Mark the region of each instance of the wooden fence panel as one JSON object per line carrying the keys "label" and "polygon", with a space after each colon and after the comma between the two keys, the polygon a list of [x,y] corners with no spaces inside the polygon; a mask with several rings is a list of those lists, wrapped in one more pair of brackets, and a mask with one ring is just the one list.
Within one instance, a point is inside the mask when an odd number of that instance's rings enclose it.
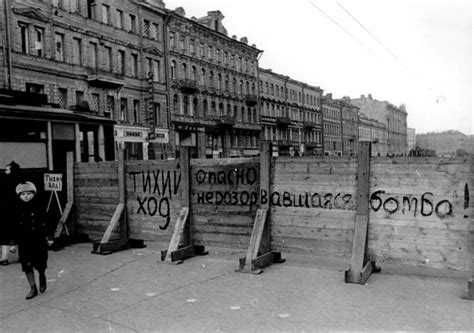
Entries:
{"label": "wooden fence panel", "polygon": [[151,160],[147,161],[125,161],[125,175],[127,206],[127,211],[129,222],[130,237],[152,241],[169,241],[181,207],[182,191],[181,179],[182,181],[181,167],[178,160]]}
{"label": "wooden fence panel", "polygon": [[300,158],[280,157],[273,160],[271,192],[269,196],[271,211],[271,245],[274,250],[285,252],[294,252],[324,257],[345,258],[350,258],[354,230],[355,212],[356,174],[357,160],[349,158]]}
{"label": "wooden fence panel", "polygon": [[192,160],[191,165],[191,219],[195,244],[240,248],[244,248],[248,246],[255,216],[258,207],[259,189],[259,160],[254,158],[241,158],[237,159],[201,160]]}
{"label": "wooden fence panel", "polygon": [[[91,163],[75,163],[74,168],[74,182],[76,218],[76,230],[80,233],[86,234],[93,240],[100,240],[106,229],[115,210],[119,198],[118,184],[117,162],[93,162]],[[117,229],[113,237],[118,236]]]}
{"label": "wooden fence panel", "polygon": [[408,158],[376,158],[372,162],[369,243],[369,253],[378,262],[394,263],[444,269],[448,268],[468,272],[472,267],[474,225],[472,216],[474,163],[472,159]]}

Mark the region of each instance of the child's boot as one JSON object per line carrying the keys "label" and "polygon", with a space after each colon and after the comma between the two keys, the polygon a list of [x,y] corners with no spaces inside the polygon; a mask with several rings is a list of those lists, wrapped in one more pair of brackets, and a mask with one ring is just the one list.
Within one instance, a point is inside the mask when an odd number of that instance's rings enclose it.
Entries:
{"label": "child's boot", "polygon": [[31,288],[30,292],[27,294],[26,299],[31,299],[37,296],[38,294],[38,292],[35,281],[34,272],[32,271],[30,272],[25,272],[26,276]]}
{"label": "child's boot", "polygon": [[40,271],[39,274],[39,291],[42,293],[44,293],[47,287],[45,272],[44,271]]}

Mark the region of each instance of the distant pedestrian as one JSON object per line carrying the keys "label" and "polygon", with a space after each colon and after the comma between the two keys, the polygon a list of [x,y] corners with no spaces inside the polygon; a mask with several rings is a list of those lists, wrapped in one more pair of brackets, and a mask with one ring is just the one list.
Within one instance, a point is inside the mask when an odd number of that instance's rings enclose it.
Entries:
{"label": "distant pedestrian", "polygon": [[46,289],[46,280],[45,271],[47,267],[48,251],[48,246],[53,245],[52,234],[52,227],[47,221],[45,211],[38,200],[36,187],[33,183],[28,182],[17,184],[16,192],[19,197],[18,203],[16,207],[16,217],[17,227],[15,233],[15,239],[18,246],[19,259],[23,270],[31,287],[31,291],[27,294],[26,299],[30,299],[38,295],[38,291],[35,280],[34,268],[39,272],[39,290],[42,294]]}
{"label": "distant pedestrian", "polygon": [[13,240],[13,229],[15,225],[13,208],[18,198],[16,195],[15,190],[16,185],[20,182],[19,176],[20,166],[15,161],[11,161],[5,168],[5,172],[2,176],[0,182],[0,243],[2,246],[2,254],[0,262],[0,265],[5,266],[9,264],[8,255],[9,249],[9,245],[11,245]]}

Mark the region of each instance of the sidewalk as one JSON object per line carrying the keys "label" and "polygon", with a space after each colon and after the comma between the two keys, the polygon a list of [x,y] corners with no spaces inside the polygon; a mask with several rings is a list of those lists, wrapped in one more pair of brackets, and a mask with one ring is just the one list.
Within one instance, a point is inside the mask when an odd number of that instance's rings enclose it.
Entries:
{"label": "sidewalk", "polygon": [[189,259],[180,265],[159,264],[160,252],[167,245],[147,242],[147,248],[124,251],[105,256],[91,254],[92,244],[75,244],[57,252],[51,252],[47,274],[49,283],[46,293],[28,301],[24,298],[30,288],[18,263],[0,268],[0,332],[131,332],[154,331],[199,332],[242,332],[347,330],[474,330],[474,301],[463,300],[459,297],[467,285],[467,278],[455,277],[433,277],[386,274],[373,274],[365,286],[344,283],[341,267],[320,269],[298,256],[282,255],[288,262],[268,267],[261,276],[233,272],[238,267],[238,258],[245,254],[241,251],[224,251],[220,249],[209,249],[211,255]]}

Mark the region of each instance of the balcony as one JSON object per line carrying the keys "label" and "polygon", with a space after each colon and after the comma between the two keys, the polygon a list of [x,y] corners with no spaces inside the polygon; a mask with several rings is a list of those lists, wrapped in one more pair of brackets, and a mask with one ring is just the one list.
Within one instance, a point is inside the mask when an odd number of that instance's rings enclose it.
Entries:
{"label": "balcony", "polygon": [[306,142],[305,145],[305,147],[309,149],[318,148],[320,145],[318,143],[314,142]]}
{"label": "balcony", "polygon": [[279,147],[289,147],[293,145],[292,142],[293,141],[287,140],[278,140],[277,142]]}
{"label": "balcony", "polygon": [[278,117],[277,116],[276,121],[277,126],[282,127],[289,127],[287,126],[291,125],[291,119],[288,117]]}
{"label": "balcony", "polygon": [[303,124],[304,129],[309,130],[311,130],[317,127],[317,123],[316,122],[304,121]]}
{"label": "balcony", "polygon": [[192,94],[196,93],[198,90],[198,86],[195,80],[188,79],[184,79],[179,82],[180,89],[183,93]]}
{"label": "balcony", "polygon": [[247,106],[255,106],[257,103],[258,102],[257,95],[252,94],[248,94],[246,95],[245,96],[245,101]]}
{"label": "balcony", "polygon": [[125,84],[124,75],[98,69],[87,68],[88,73],[87,80],[89,83],[91,85],[103,88],[109,88],[116,89],[124,86]]}
{"label": "balcony", "polygon": [[212,120],[216,121],[216,125],[223,129],[226,128],[232,128],[235,124],[236,122],[235,117],[227,116],[215,116],[217,117],[213,117]]}
{"label": "balcony", "polygon": [[171,117],[171,122],[177,124],[195,124],[197,123],[196,118],[190,115],[176,114],[172,114]]}

